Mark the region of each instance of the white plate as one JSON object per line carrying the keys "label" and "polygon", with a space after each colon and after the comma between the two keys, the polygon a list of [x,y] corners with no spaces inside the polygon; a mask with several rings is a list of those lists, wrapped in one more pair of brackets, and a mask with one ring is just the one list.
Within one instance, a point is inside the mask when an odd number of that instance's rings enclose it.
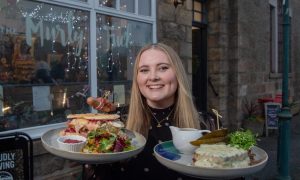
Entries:
{"label": "white plate", "polygon": [[173,170],[193,177],[213,179],[218,178],[230,178],[241,177],[256,173],[264,168],[268,160],[268,156],[266,152],[260,148],[256,146],[252,148],[252,151],[255,155],[255,160],[263,160],[257,164],[248,167],[242,168],[216,168],[196,167],[192,165],[192,155],[184,154],[180,153],[173,145],[172,141],[167,141],[156,145],[154,148],[154,152],[155,156],[160,163],[169,168]]}
{"label": "white plate", "polygon": [[128,134],[132,139],[132,144],[135,148],[133,150],[121,152],[111,153],[92,153],[72,152],[60,149],[59,148],[57,140],[58,136],[59,138],[59,133],[63,128],[58,128],[60,129],[55,129],[48,131],[42,135],[41,140],[43,145],[46,150],[55,155],[58,156],[68,159],[81,162],[88,163],[92,163],[101,164],[114,162],[126,159],[136,155],[142,151],[145,145],[146,141],[146,139],[140,134],[139,133],[126,130],[126,134]]}

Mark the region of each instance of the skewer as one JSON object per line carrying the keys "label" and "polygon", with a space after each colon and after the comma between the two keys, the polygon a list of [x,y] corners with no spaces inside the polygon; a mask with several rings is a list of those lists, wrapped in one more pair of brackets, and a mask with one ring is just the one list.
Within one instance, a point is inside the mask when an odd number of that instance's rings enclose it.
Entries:
{"label": "skewer", "polygon": [[220,127],[219,118],[223,118],[222,117],[217,110],[213,109],[212,110],[215,115],[216,115],[217,121],[217,129],[218,131]]}

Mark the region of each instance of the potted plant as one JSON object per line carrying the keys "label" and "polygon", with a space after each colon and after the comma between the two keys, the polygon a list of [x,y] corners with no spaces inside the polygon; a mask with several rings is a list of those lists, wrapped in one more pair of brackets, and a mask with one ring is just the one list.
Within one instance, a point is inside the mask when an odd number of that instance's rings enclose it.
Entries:
{"label": "potted plant", "polygon": [[245,129],[248,129],[258,136],[262,136],[263,135],[264,125],[264,118],[262,114],[261,115],[261,110],[259,104],[253,101],[249,101],[246,97],[243,101],[244,107],[243,105],[244,118],[242,123],[242,127]]}

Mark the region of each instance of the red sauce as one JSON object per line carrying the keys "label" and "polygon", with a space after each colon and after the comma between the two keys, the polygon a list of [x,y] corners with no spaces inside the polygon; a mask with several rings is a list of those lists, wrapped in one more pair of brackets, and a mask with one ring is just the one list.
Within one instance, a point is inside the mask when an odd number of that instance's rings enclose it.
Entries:
{"label": "red sauce", "polygon": [[63,143],[78,143],[83,142],[81,140],[67,139],[63,141],[65,142]]}

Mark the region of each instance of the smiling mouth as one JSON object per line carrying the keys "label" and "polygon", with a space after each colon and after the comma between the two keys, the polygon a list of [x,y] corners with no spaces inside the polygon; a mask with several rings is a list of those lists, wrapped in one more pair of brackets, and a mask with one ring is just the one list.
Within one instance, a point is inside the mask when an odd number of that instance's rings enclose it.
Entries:
{"label": "smiling mouth", "polygon": [[147,87],[150,89],[159,89],[163,87],[163,85],[148,85]]}

